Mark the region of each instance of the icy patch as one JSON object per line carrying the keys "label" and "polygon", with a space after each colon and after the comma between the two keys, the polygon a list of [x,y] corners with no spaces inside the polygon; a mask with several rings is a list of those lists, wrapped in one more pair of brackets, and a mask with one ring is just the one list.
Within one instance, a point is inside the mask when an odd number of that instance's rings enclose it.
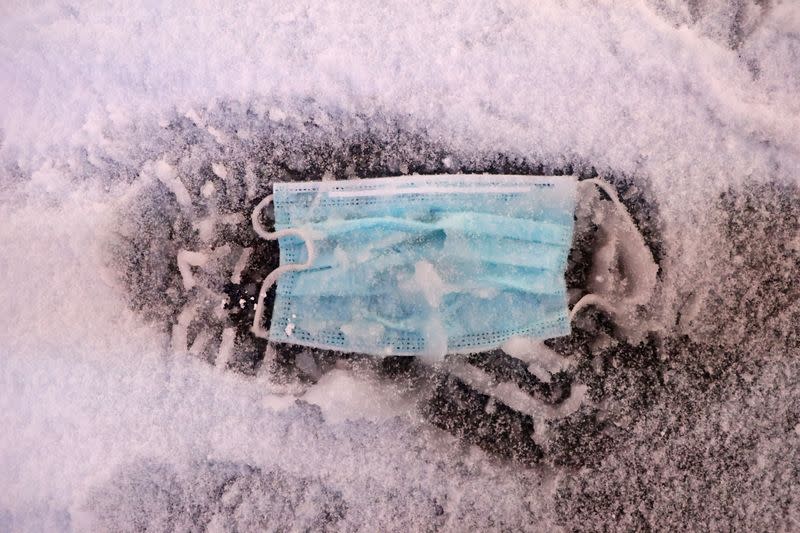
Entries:
{"label": "icy patch", "polygon": [[302,399],[321,408],[323,415],[327,421],[337,423],[347,420],[358,420],[363,419],[377,421],[384,420],[399,416],[408,417],[414,414],[414,402],[403,395],[394,384],[374,382],[365,377],[355,375],[350,371],[335,369],[328,372],[304,395]]}

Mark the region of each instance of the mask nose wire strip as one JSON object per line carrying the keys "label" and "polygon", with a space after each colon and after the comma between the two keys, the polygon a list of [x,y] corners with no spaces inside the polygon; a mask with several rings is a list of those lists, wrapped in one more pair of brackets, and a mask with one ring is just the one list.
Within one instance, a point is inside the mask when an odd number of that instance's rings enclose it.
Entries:
{"label": "mask nose wire strip", "polygon": [[256,234],[266,240],[274,240],[294,234],[304,241],[307,251],[307,259],[305,263],[299,263],[283,265],[270,272],[261,284],[255,309],[255,314],[251,330],[257,337],[268,338],[268,332],[261,327],[264,309],[264,299],[268,290],[275,284],[280,276],[287,272],[304,270],[311,267],[316,258],[316,253],[310,233],[304,229],[296,228],[288,228],[270,232],[261,223],[260,216],[263,209],[273,201],[273,194],[264,198],[256,207],[251,216],[252,225]]}
{"label": "mask nose wire strip", "polygon": [[[625,206],[620,200],[614,188],[606,182],[597,178],[590,178],[577,182],[581,186],[593,185],[602,190],[609,198],[623,216],[632,231],[639,232],[633,219]],[[613,316],[615,312],[614,306],[604,297],[594,293],[589,293],[580,298],[575,304],[570,311],[569,316],[571,322],[580,310],[588,306],[594,306],[599,308]]]}

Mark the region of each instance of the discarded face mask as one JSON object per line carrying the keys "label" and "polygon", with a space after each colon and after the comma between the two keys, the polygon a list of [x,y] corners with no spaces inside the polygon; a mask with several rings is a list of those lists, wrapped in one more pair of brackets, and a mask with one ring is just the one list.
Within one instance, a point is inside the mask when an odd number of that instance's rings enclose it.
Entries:
{"label": "discarded face mask", "polygon": [[[564,277],[572,239],[578,186],[591,183],[605,190],[638,236],[632,220],[607,183],[594,179],[579,182],[572,176],[443,175],[339,181],[279,183],[252,213],[253,228],[262,238],[280,241],[280,266],[265,278],[258,298],[252,332],[271,341],[381,356],[398,355],[442,357],[447,354],[477,352],[497,348],[510,339],[520,337],[542,340],[570,334],[570,320],[582,306],[607,304],[599,295],[587,294],[570,311]],[[262,328],[265,292],[277,281],[276,294],[269,332]],[[266,231],[259,218],[267,204],[274,203],[275,232]]]}

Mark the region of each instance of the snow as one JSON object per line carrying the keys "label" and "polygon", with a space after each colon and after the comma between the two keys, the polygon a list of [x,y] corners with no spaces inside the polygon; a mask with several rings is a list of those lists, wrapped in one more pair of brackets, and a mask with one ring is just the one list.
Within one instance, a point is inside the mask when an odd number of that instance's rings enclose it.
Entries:
{"label": "snow", "polygon": [[[340,529],[599,529],[605,527],[788,529],[799,527],[797,456],[800,433],[797,285],[800,193],[800,6],[792,1],[575,0],[466,4],[455,2],[250,2],[106,2],[5,1],[0,8],[0,445],[0,531],[135,529],[143,519],[158,527],[188,527],[178,508],[209,529],[236,522],[246,529],[267,527],[259,517],[296,508],[299,523],[314,527],[321,508]],[[137,314],[113,272],[121,260],[107,244],[119,231],[119,217],[129,216],[134,236],[158,231],[136,219],[126,205],[160,183],[186,208],[192,195],[179,177],[199,176],[198,191],[209,197],[236,174],[246,176],[248,199],[264,195],[259,179],[319,171],[320,177],[360,176],[367,172],[346,148],[372,136],[390,140],[382,161],[396,172],[489,167],[498,154],[555,169],[589,170],[634,185],[656,207],[653,215],[633,213],[656,237],[661,261],[658,295],[641,327],[664,336],[648,366],[619,354],[596,362],[606,376],[584,375],[580,397],[601,393],[610,424],[588,464],[574,465],[553,448],[553,462],[530,470],[500,461],[424,424],[402,394],[336,368],[296,403],[262,378],[250,378],[171,353],[168,336],[144,315],[159,316],[172,297],[162,286],[143,287],[151,305]],[[266,131],[273,137],[267,168],[254,167]],[[197,257],[184,255],[190,285]]]}

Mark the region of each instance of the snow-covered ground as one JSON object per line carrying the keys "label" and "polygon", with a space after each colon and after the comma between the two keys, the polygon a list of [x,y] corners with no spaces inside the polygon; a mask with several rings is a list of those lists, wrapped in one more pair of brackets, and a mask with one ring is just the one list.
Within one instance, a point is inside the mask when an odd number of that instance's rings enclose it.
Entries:
{"label": "snow-covered ground", "polygon": [[[800,7],[790,0],[708,0],[439,2],[236,2],[221,6],[211,2],[43,2],[3,2],[0,14],[0,530],[23,531],[203,527],[257,529],[263,515],[304,528],[388,530],[531,530],[620,528],[792,530],[800,527],[800,222]],[[425,424],[401,392],[339,369],[329,373],[296,404],[264,378],[250,378],[169,353],[164,332],[128,306],[130,296],[116,279],[112,242],[130,202],[150,182],[154,161],[166,161],[188,174],[219,164],[239,169],[268,149],[275,172],[329,171],[341,176],[369,174],[353,160],[354,138],[364,145],[377,138],[384,152],[371,156],[393,171],[491,168],[498,154],[549,170],[589,171],[633,184],[650,206],[634,216],[650,227],[660,258],[659,292],[645,328],[655,337],[652,360],[629,362],[604,377],[583,376],[619,429],[579,469],[566,459],[527,469],[498,460]]]}

